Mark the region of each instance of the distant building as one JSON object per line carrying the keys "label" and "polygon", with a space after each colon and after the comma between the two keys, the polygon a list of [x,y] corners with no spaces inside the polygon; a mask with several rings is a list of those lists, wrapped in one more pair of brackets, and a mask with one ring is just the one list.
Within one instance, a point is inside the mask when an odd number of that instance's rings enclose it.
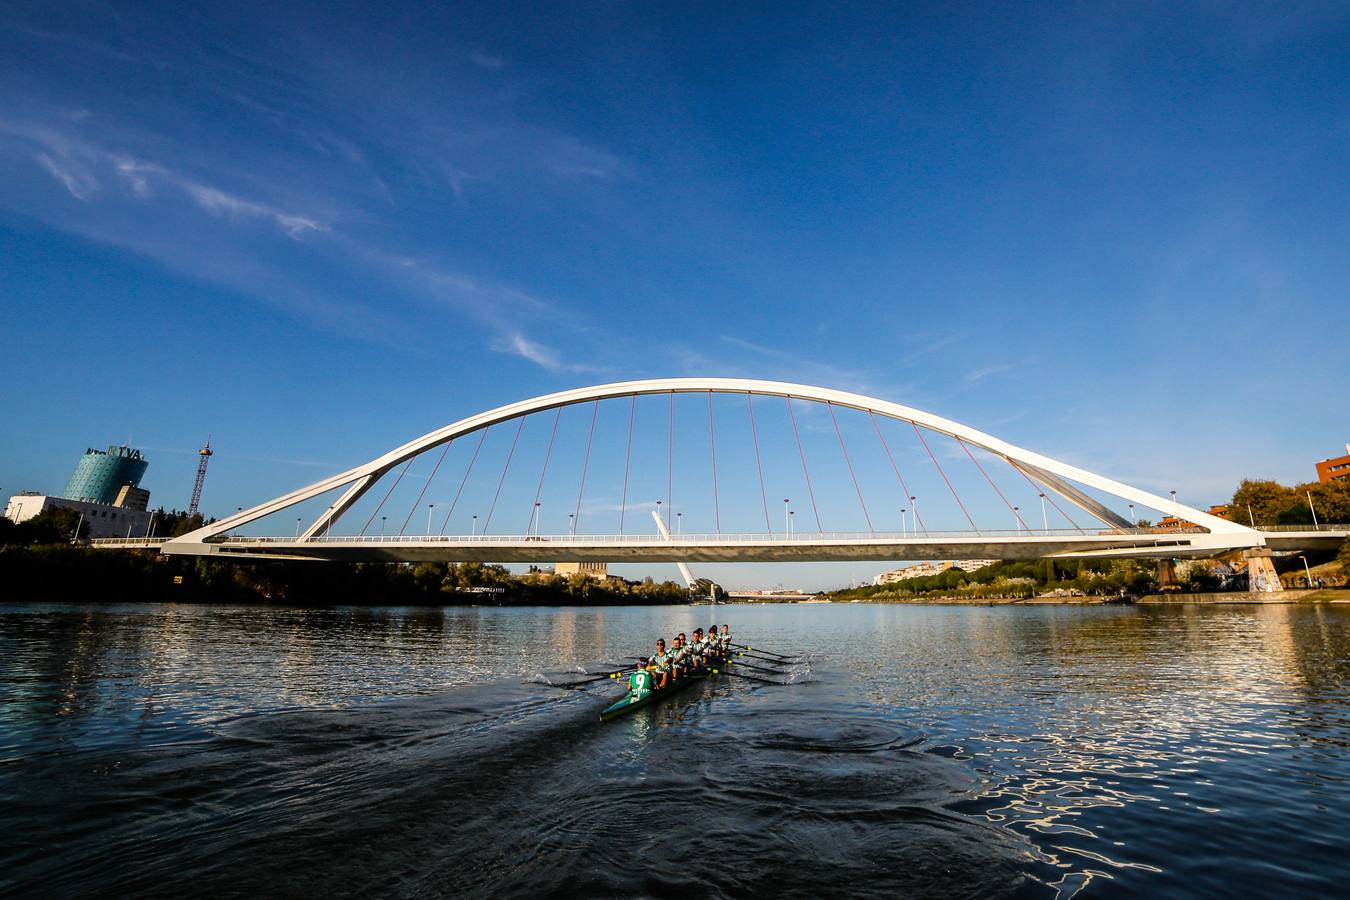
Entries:
{"label": "distant building", "polygon": [[110,447],[105,451],[88,449],[78,462],[66,488],[65,496],[52,496],[30,491],[10,497],[5,508],[5,517],[16,523],[26,521],[49,509],[64,508],[80,513],[84,517],[86,535],[90,537],[142,537],[147,535],[152,515],[148,510],[150,492],[138,486],[149,465],[139,451],[123,445]]}
{"label": "distant building", "polygon": [[[1164,531],[1181,531],[1199,527],[1194,523],[1172,515],[1168,515],[1159,520],[1153,530]],[[1211,515],[1225,519],[1230,519],[1230,506],[1226,504],[1211,505],[1207,512]]]}
{"label": "distant building", "polygon": [[29,492],[10,497],[5,509],[5,517],[16,523],[20,523],[32,518],[49,509],[64,508],[83,514],[85,526],[83,530],[84,535],[92,538],[115,537],[147,537],[152,514],[143,507],[138,509],[51,496]]}
{"label": "distant building", "polygon": [[1350,443],[1346,443],[1346,455],[1320,461],[1315,464],[1319,482],[1322,483],[1350,479]]}
{"label": "distant building", "polygon": [[79,461],[62,496],[66,498],[110,505],[115,503],[123,486],[137,488],[148,466],[140,451],[123,445],[110,447],[105,451],[89,448]]}
{"label": "distant building", "polygon": [[565,576],[579,573],[598,579],[607,578],[607,562],[587,562],[564,562],[556,563],[554,567],[554,574]]}
{"label": "distant building", "polygon": [[968,573],[998,562],[998,560],[959,560],[955,561],[925,562],[880,574],[873,579],[873,585],[881,585],[923,577],[942,574],[952,569],[956,569]]}

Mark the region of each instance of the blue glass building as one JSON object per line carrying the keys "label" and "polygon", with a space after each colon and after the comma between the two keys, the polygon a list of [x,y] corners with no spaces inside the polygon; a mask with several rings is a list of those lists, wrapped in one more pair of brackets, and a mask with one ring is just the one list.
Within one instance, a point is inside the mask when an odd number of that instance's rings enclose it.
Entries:
{"label": "blue glass building", "polygon": [[113,505],[120,490],[125,484],[137,488],[148,466],[140,451],[124,446],[111,446],[105,451],[89,448],[79,461],[64,492],[65,498]]}

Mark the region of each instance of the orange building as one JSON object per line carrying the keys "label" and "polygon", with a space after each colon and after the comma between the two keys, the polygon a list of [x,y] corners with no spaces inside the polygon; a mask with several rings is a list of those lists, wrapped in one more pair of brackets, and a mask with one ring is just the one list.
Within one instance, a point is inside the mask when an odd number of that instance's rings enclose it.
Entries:
{"label": "orange building", "polygon": [[[1154,529],[1162,531],[1178,531],[1197,527],[1195,523],[1169,515],[1159,520]],[[1225,504],[1212,505],[1207,511],[1209,514],[1220,518],[1229,519],[1229,506]]]}
{"label": "orange building", "polygon": [[1346,444],[1346,455],[1321,461],[1315,464],[1319,483],[1327,483],[1338,480],[1350,479],[1350,444]]}

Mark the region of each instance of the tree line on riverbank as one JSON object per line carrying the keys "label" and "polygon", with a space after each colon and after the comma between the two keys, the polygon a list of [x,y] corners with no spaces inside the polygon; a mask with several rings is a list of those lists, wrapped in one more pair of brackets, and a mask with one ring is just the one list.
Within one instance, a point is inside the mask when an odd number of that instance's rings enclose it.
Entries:
{"label": "tree line on riverbank", "polygon": [[356,604],[593,605],[622,604],[665,604],[689,602],[689,591],[674,582],[630,581],[614,576],[598,579],[582,575],[564,577],[548,572],[513,574],[503,566],[474,563],[327,563],[315,561],[224,561],[205,558],[164,556],[152,551],[109,551],[68,544],[0,546],[0,583],[11,600],[93,601],[266,602],[300,605]]}
{"label": "tree line on riverbank", "polygon": [[870,585],[834,592],[829,596],[834,600],[906,601],[948,599],[974,600],[995,599],[1028,599],[1054,590],[1085,595],[1145,594],[1157,589],[1156,572],[1152,564],[1131,560],[1040,560],[999,562],[968,572],[953,568],[941,573],[878,585]]}

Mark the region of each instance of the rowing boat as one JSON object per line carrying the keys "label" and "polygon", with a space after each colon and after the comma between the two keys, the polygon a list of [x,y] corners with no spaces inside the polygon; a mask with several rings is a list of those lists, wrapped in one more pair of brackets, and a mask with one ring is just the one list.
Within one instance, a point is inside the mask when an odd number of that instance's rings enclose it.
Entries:
{"label": "rowing boat", "polygon": [[[703,668],[677,679],[671,679],[665,688],[652,688],[644,693],[635,694],[632,690],[625,696],[611,705],[601,712],[599,720],[604,721],[614,718],[650,704],[695,682],[700,681],[715,674],[727,664],[727,658],[712,658]],[[642,672],[640,674],[650,678],[650,673]]]}

